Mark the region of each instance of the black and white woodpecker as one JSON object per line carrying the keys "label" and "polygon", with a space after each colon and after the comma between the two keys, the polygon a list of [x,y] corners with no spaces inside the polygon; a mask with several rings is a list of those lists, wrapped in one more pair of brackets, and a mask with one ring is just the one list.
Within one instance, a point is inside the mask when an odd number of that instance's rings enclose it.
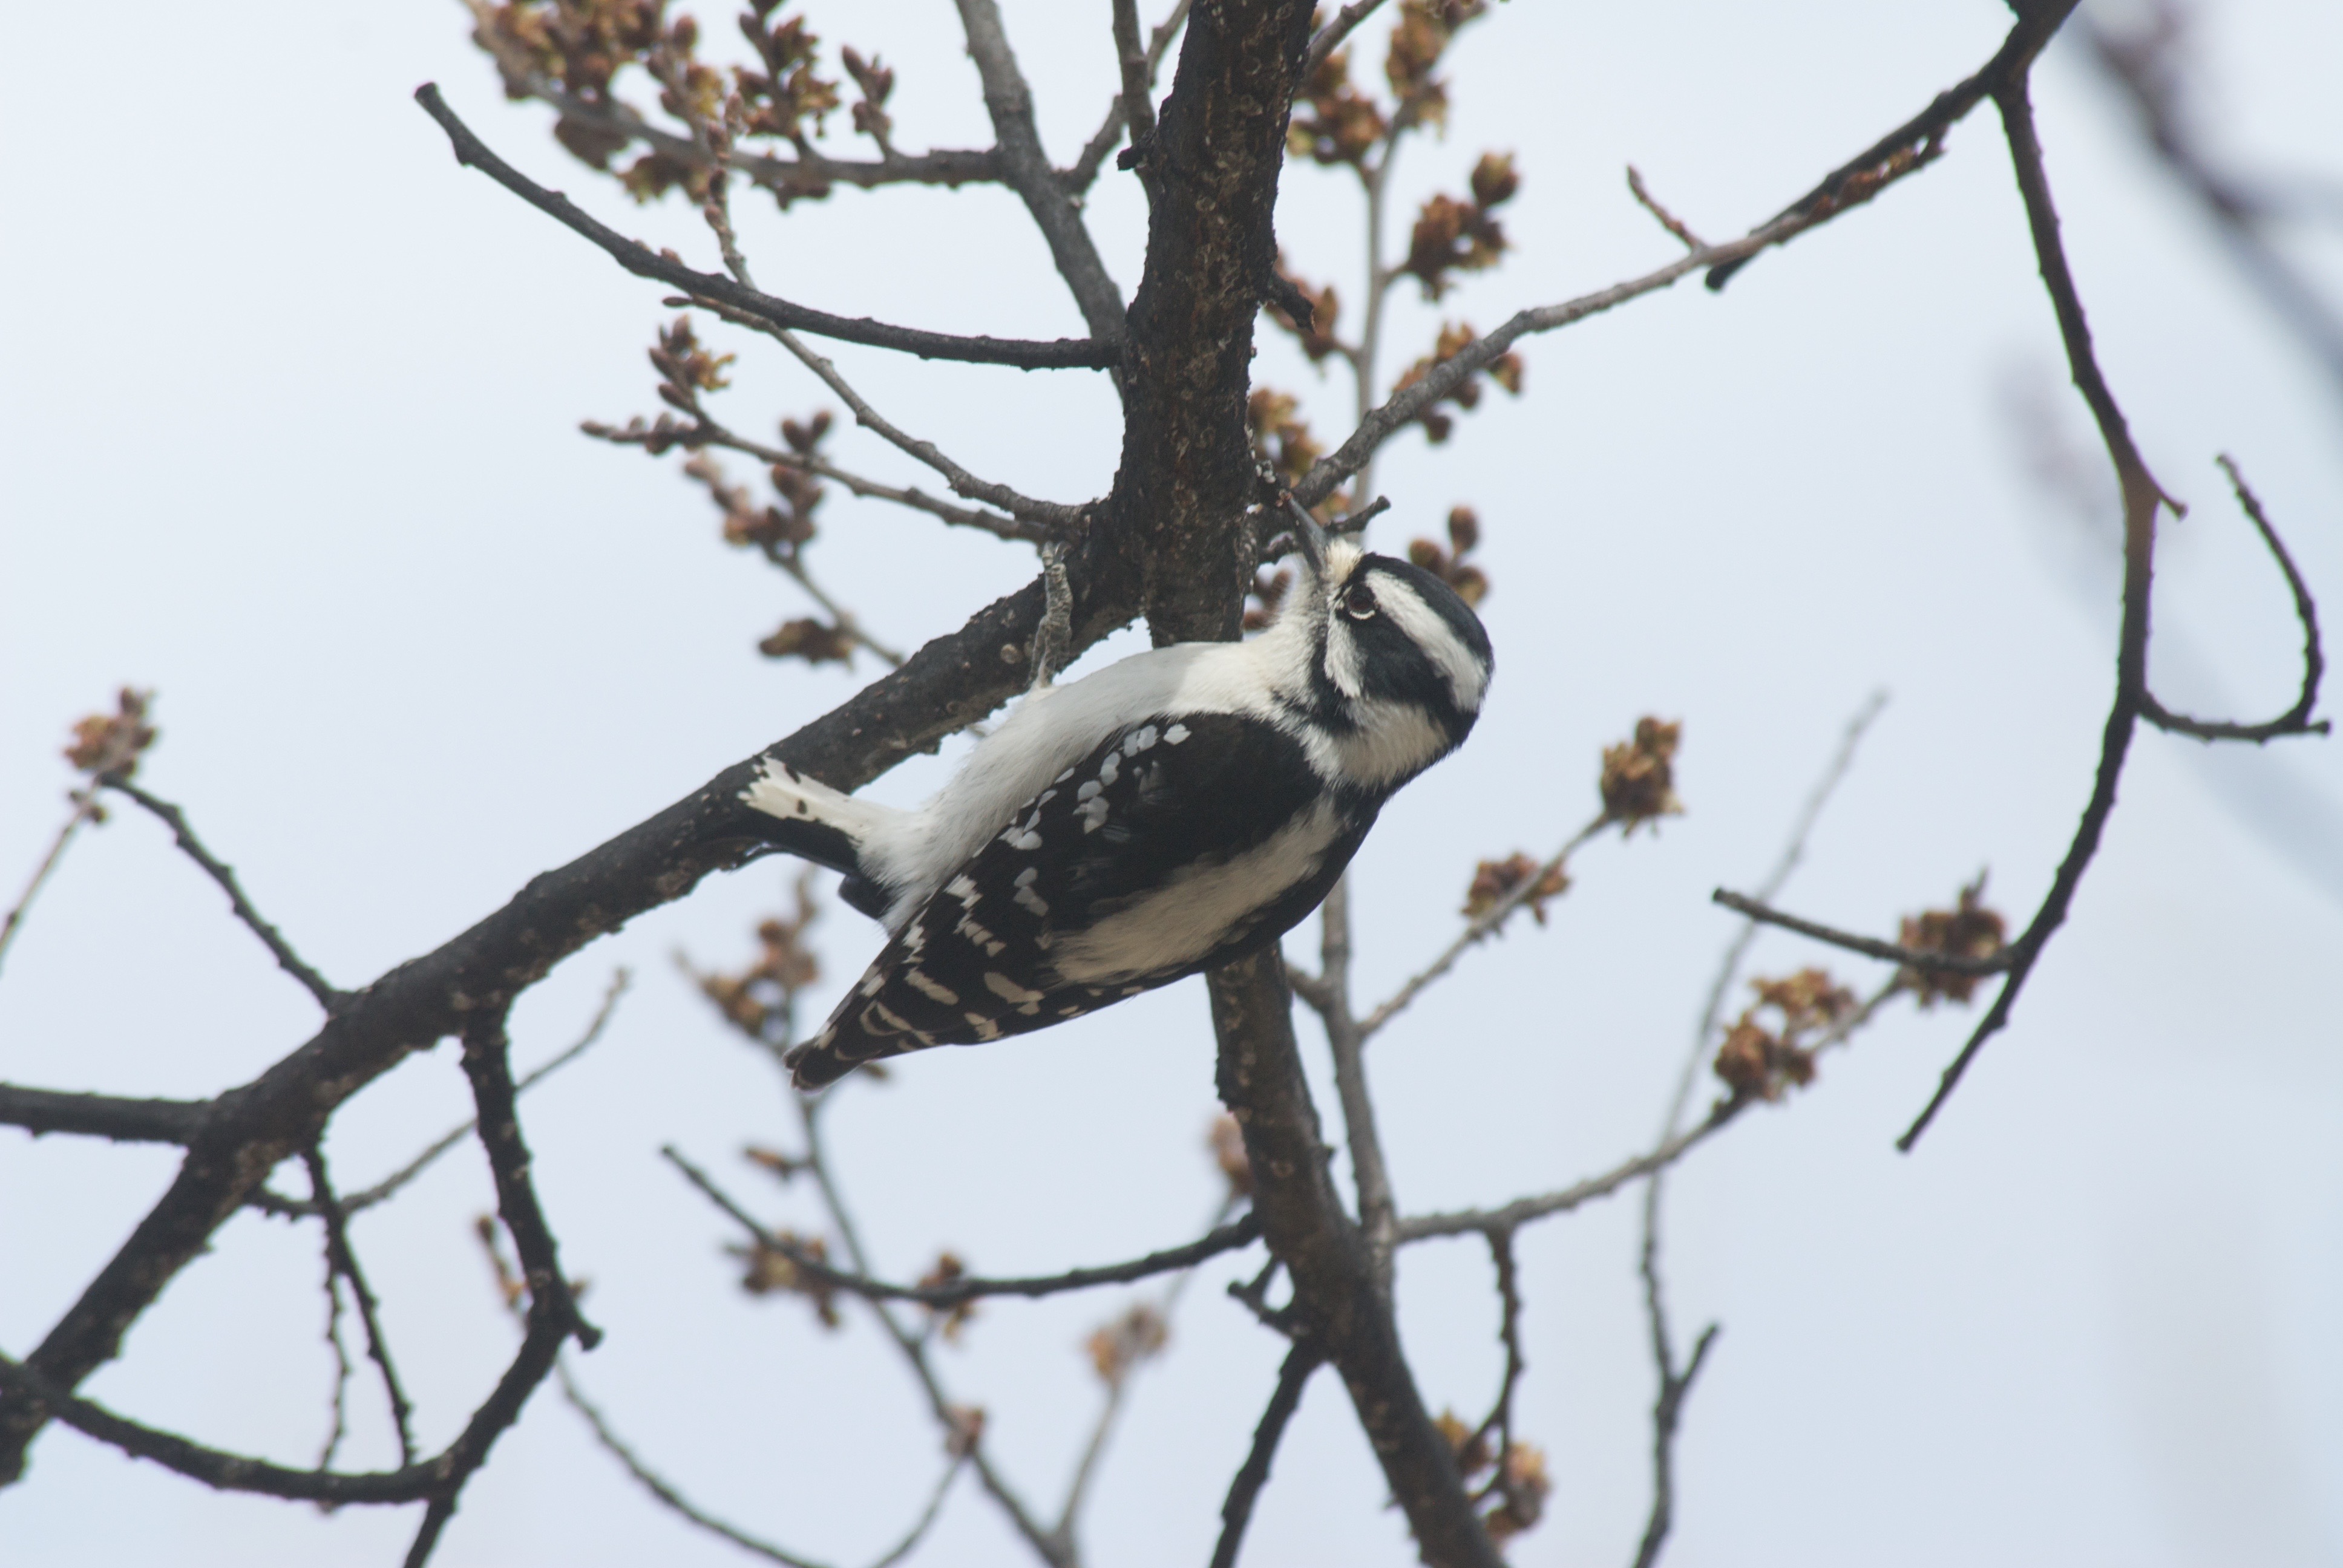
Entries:
{"label": "black and white woodpecker", "polygon": [[1436,575],[1327,536],[1296,507],[1301,576],[1269,628],[1245,642],[1178,644],[1133,655],[1077,681],[1037,688],[972,751],[951,781],[920,809],[906,811],[852,798],[771,759],[740,797],[778,848],[846,874],[841,897],[884,924],[890,940],[823,1027],[787,1057],[798,1088],[816,1089],[871,1060],[934,1046],[978,1043],[1050,1026],[1270,946],[1322,900],[1394,791],[1462,744],[1476,719],[1493,664],[1487,634],[1471,608]]}

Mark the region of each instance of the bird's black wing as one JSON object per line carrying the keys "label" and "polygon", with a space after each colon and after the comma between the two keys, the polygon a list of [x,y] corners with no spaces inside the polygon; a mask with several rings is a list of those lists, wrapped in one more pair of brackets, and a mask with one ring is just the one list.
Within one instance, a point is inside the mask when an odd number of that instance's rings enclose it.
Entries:
{"label": "bird's black wing", "polygon": [[1058,977],[1055,960],[1100,921],[1128,911],[1143,923],[1145,900],[1195,869],[1221,865],[1266,843],[1319,801],[1321,790],[1295,738],[1270,723],[1245,715],[1155,716],[1119,730],[1025,806],[893,937],[821,1030],[789,1057],[799,1087],[827,1083],[864,1061],[936,1045],[974,1043],[1054,1024],[1265,944],[1307,913],[1347,861],[1373,814],[1371,804],[1343,821],[1310,885],[1278,890],[1225,943],[1156,971],[1119,974],[1104,983],[1070,983]]}

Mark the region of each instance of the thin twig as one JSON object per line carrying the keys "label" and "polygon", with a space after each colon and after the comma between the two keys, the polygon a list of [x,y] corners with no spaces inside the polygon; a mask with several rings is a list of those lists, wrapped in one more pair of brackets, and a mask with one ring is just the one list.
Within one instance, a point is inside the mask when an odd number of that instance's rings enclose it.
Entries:
{"label": "thin twig", "polygon": [[1523,1310],[1512,1230],[1496,1230],[1486,1232],[1501,1307],[1500,1339],[1506,1356],[1498,1398],[1474,1436],[1483,1442],[1493,1432],[1500,1439],[1494,1469],[1499,1484],[1509,1473],[1507,1462],[1513,1446],[1513,1416],[1514,1394],[1527,1365],[1522,1349],[1519,1323]]}
{"label": "thin twig", "polygon": [[1233,1568],[1258,1495],[1269,1478],[1273,1456],[1312,1373],[1323,1362],[1323,1357],[1312,1342],[1296,1342],[1282,1362],[1273,1393],[1259,1422],[1248,1453],[1232,1483],[1222,1510],[1222,1527],[1211,1561],[1211,1568]]}
{"label": "thin twig", "polygon": [[2016,944],[1984,957],[1926,951],[1847,932],[1777,910],[1756,900],[1721,888],[1712,891],[1712,901],[1762,923],[1777,926],[1845,950],[1918,970],[1931,970],[1962,975],[1988,976],[2007,972],[2020,960]]}
{"label": "thin twig", "polygon": [[[1118,91],[1099,130],[1094,133],[1073,165],[1060,173],[1057,177],[1069,194],[1080,196],[1093,184],[1108,156],[1113,152],[1126,127],[1124,94]],[[1146,54],[1146,92],[1150,96],[1170,45],[1188,18],[1192,0],[1178,0],[1166,20],[1152,31]]]}
{"label": "thin twig", "polygon": [[846,403],[859,423],[944,477],[956,494],[995,506],[1017,518],[1061,527],[1073,525],[1087,514],[1086,507],[1039,500],[973,475],[927,440],[910,436],[884,417],[843,378],[830,360],[807,347],[791,331],[711,296],[695,295],[688,301],[728,320],[774,337]]}
{"label": "thin twig", "polygon": [[773,325],[930,358],[1009,366],[1021,368],[1107,368],[1117,363],[1117,347],[1091,339],[1021,340],[941,334],[899,327],[864,317],[842,317],[763,294],[722,276],[701,272],[626,237],[585,213],[562,196],[531,181],[500,159],[446,106],[434,84],[425,84],[414,96],[447,134],[459,164],[478,169],[495,181],[598,246],[628,271],[727,305],[749,316]]}
{"label": "thin twig", "polygon": [[33,901],[83,826],[96,819],[97,812],[95,789],[69,793],[74,808],[15,902],[0,920],[0,960],[5,960],[5,954]]}
{"label": "thin twig", "polygon": [[1720,1099],[1703,1121],[1605,1172],[1550,1193],[1522,1198],[1494,1208],[1468,1210],[1403,1218],[1397,1225],[1398,1241],[1403,1245],[1436,1237],[1473,1234],[1490,1234],[1574,1209],[1598,1198],[1606,1197],[1634,1181],[1673,1164],[1732,1121],[1755,1101],[1746,1096]]}
{"label": "thin twig", "polygon": [[694,427],[670,427],[667,431],[636,418],[621,428],[589,420],[581,423],[580,431],[591,437],[614,444],[656,448],[671,444],[688,448],[716,447],[737,451],[769,464],[810,473],[840,484],[858,498],[880,499],[937,518],[949,525],[974,528],[1011,540],[1037,543],[1048,537],[1048,530],[1038,523],[956,506],[914,488],[890,486],[848,470],[816,454],[802,454],[744,437],[702,414]]}
{"label": "thin twig", "polygon": [[1692,273],[1708,269],[1712,289],[1755,256],[1865,203],[1934,160],[1944,131],[1975,107],[1996,83],[2033,58],[2077,1],[2050,0],[2021,19],[1993,59],[1975,75],[1937,97],[1927,109],[1828,176],[1809,195],[1739,239],[1702,247],[1655,271],[1554,306],[1523,310],[1373,410],[1336,451],[1317,462],[1293,490],[1304,505],[1314,506],[1370,461],[1381,444],[1510,349],[1523,336],[1555,330],[1670,286]]}
{"label": "thin twig", "polygon": [[[823,1568],[822,1564],[754,1535],[699,1506],[654,1470],[614,1430],[604,1412],[583,1392],[565,1360],[556,1369],[557,1383],[566,1402],[582,1417],[598,1443],[659,1503],[691,1523],[758,1556],[790,1568]],[[950,1485],[966,1462],[957,1457],[950,1459],[920,1515],[898,1544],[874,1561],[870,1568],[889,1568],[912,1551],[939,1517]]]}
{"label": "thin twig", "polygon": [[1084,223],[1081,205],[1060,180],[1041,143],[1031,93],[1011,45],[995,0],[954,0],[962,23],[968,54],[980,75],[985,106],[994,129],[1002,179],[1021,198],[1051,253],[1053,264],[1075,301],[1092,337],[1084,347],[1092,354],[1115,355],[1123,335],[1126,302],[1107,271]]}
{"label": "thin twig", "polygon": [[937,1309],[992,1296],[1038,1297],[1134,1281],[1192,1266],[1212,1257],[1245,1247],[1259,1237],[1258,1221],[1250,1214],[1215,1228],[1196,1241],[1118,1264],[1073,1270],[1051,1275],[995,1279],[969,1276],[930,1286],[907,1286],[878,1280],[858,1271],[838,1269],[768,1231],[694,1162],[669,1144],[659,1151],[694,1187],[750,1235],[757,1243],[782,1256],[812,1281],[875,1301],[902,1301]]}
{"label": "thin twig", "polygon": [[1322,908],[1322,984],[1326,1003],[1320,1010],[1326,1030],[1357,1195],[1360,1231],[1369,1249],[1380,1291],[1388,1298],[1392,1282],[1392,1255],[1395,1241],[1396,1203],[1377,1127],[1374,1103],[1366,1080],[1363,1055],[1366,1033],[1352,1012],[1350,977],[1352,949],[1348,876],[1337,880]]}
{"label": "thin twig", "polygon": [[1379,7],[1383,0],[1354,0],[1352,4],[1342,6],[1336,16],[1318,30],[1310,42],[1299,79],[1307,85],[1325,60],[1371,13]]}
{"label": "thin twig", "polygon": [[235,915],[266,946],[281,968],[298,981],[329,1014],[344,1000],[344,994],[329,984],[295,952],[275,927],[260,917],[245,896],[231,868],[214,858],[193,833],[180,807],[159,799],[123,776],[112,773],[100,778],[99,784],[128,797],[171,829],[178,847],[213,879],[229,898]]}
{"label": "thin twig", "polygon": [[1140,43],[1136,0],[1111,0],[1111,32],[1118,56],[1123,117],[1134,146],[1153,135],[1154,118],[1151,102],[1152,74],[1146,52]]}
{"label": "thin twig", "polygon": [[2329,733],[2328,720],[2311,720],[2324,671],[2324,658],[2315,601],[2298,568],[2234,462],[2226,453],[2217,458],[2241,505],[2286,578],[2305,638],[2302,682],[2296,704],[2278,718],[2258,724],[2202,720],[2173,713],[2145,689],[2141,697],[2142,717],[2160,729],[2206,740],[2242,740],[2260,744],[2283,736]]}
{"label": "thin twig", "polygon": [[[1659,1387],[1654,1409],[1654,1501],[1636,1560],[1636,1568],[1652,1568],[1671,1527],[1674,1510],[1673,1445],[1684,1401],[1718,1328],[1712,1323],[1696,1342],[1690,1364],[1679,1374],[1665,1314],[1664,1290],[1658,1261],[1661,1211],[1667,1177],[1664,1171],[1653,1171],[1643,1193],[1641,1265],[1647,1320]],[[1848,721],[1839,746],[1808,795],[1775,862],[1760,885],[1760,900],[1776,898],[1799,866],[1825,807],[1850,770],[1859,744],[1887,703],[1885,690],[1874,693]],[[1759,931],[1759,921],[1746,920],[1724,952],[1694,1029],[1692,1042],[1658,1134],[1663,1141],[1677,1134],[1695,1082],[1720,1027],[1726,995]],[[1865,1010],[1865,1016],[1890,993],[1883,991]]]}
{"label": "thin twig", "polygon": [[[311,1184],[312,1201],[320,1212],[326,1232],[329,1292],[336,1274],[348,1282],[367,1339],[368,1355],[378,1370],[398,1443],[402,1466],[415,1463],[416,1452],[411,1426],[413,1408],[402,1387],[379,1319],[378,1303],[362,1271],[347,1232],[346,1211],[335,1199],[321,1148],[314,1144],[302,1153]],[[337,1384],[335,1402],[337,1436],[342,1425],[342,1388]],[[338,1336],[338,1294],[335,1295],[333,1331],[337,1352],[341,1352]],[[319,1469],[330,1468],[330,1446],[327,1458],[320,1462]],[[348,1371],[345,1355],[343,1372]]]}
{"label": "thin twig", "polygon": [[[449,1131],[403,1166],[376,1184],[340,1200],[341,1213],[356,1214],[387,1201],[418,1177],[425,1170],[473,1132],[478,1120],[470,1120]],[[615,970],[596,1012],[578,1041],[521,1078],[515,1086],[516,1096],[524,1093],[583,1054],[601,1038],[619,1000],[630,983],[630,971],[623,967]],[[313,1201],[289,1198],[264,1187],[256,1188],[248,1201],[252,1207],[278,1217],[307,1217],[320,1212]]]}
{"label": "thin twig", "polygon": [[1468,920],[1463,932],[1429,965],[1408,979],[1393,996],[1378,1007],[1359,1025],[1362,1038],[1371,1038],[1427,988],[1447,973],[1468,949],[1501,930],[1511,916],[1526,904],[1547,878],[1565,867],[1570,857],[1614,820],[1607,812],[1596,817],[1570,839],[1541,867],[1509,891],[1488,910]]}
{"label": "thin twig", "polygon": [[[2117,476],[2123,502],[2125,565],[2115,692],[2103,731],[2093,788],[2069,846],[2034,918],[2011,946],[2016,958],[2005,982],[1959,1053],[1941,1074],[1936,1090],[1896,1145],[1908,1153],[1954,1091],[1986,1040],[2001,1030],[2046,942],[2063,922],[2103,835],[2147,690],[2155,541],[2159,506],[2180,510],[2149,472],[2097,363],[2086,315],[2066,256],[2023,71],[1995,91],[2044,286],[2053,307],[2072,379],[2092,413]],[[2063,16],[2071,5],[2050,7]]]}
{"label": "thin twig", "polygon": [[[1018,1533],[1051,1568],[1078,1568],[1071,1554],[1040,1523],[1021,1497],[992,1462],[983,1444],[980,1417],[974,1429],[966,1423],[966,1414],[950,1400],[931,1363],[924,1339],[904,1328],[881,1298],[862,1297],[864,1303],[899,1349],[927,1397],[933,1416],[956,1452],[964,1452],[986,1491]],[[795,1097],[807,1151],[806,1162],[847,1256],[858,1275],[869,1277],[869,1258],[853,1219],[831,1172],[820,1118],[826,1096]]]}
{"label": "thin twig", "polygon": [[1650,194],[1638,170],[1631,164],[1626,170],[1627,184],[1634,197],[1670,233],[1684,244],[1689,250],[1697,251],[1706,248],[1706,243],[1701,239],[1684,223]]}

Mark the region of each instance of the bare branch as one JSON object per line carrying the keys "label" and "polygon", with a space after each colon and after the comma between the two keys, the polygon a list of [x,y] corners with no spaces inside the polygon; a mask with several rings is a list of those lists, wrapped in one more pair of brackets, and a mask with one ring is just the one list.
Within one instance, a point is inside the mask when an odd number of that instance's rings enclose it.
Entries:
{"label": "bare branch", "polygon": [[1940,153],[1943,132],[1981,102],[1993,85],[2028,65],[2074,5],[2076,0],[2049,0],[2019,22],[1993,59],[1975,75],[1937,97],[1928,108],[1833,174],[1805,197],[1738,240],[1697,248],[1665,267],[1560,304],[1523,311],[1372,411],[1335,452],[1319,461],[1294,490],[1303,504],[1314,506],[1367,464],[1382,443],[1503,354],[1522,337],[1557,329],[1672,285],[1694,271],[1708,270],[1708,286],[1715,288],[1754,256],[1873,198],[1888,186],[1924,167]]}
{"label": "bare branch", "polygon": [[1746,1096],[1719,1100],[1704,1121],[1605,1172],[1547,1194],[1522,1198],[1494,1208],[1460,1211],[1401,1219],[1397,1228],[1401,1245],[1437,1237],[1510,1231],[1526,1223],[1569,1211],[1615,1192],[1632,1182],[1670,1166],[1757,1101]]}
{"label": "bare branch", "polygon": [[1671,234],[1679,239],[1689,250],[1697,251],[1707,248],[1706,243],[1701,239],[1649,193],[1638,170],[1631,164],[1626,170],[1627,184],[1634,197]]}
{"label": "bare branch", "polygon": [[1087,515],[1088,508],[1033,499],[1009,487],[976,477],[925,439],[910,436],[884,417],[843,378],[830,360],[809,348],[791,332],[750,312],[742,311],[715,297],[697,296],[669,304],[694,304],[729,321],[764,333],[781,344],[848,405],[857,422],[942,476],[956,494],[1001,508],[1017,518],[1065,527],[1077,523]]}
{"label": "bare branch", "polygon": [[1986,957],[1929,952],[1846,932],[1777,910],[1757,900],[1721,888],[1712,892],[1712,901],[1762,923],[1774,925],[1863,955],[1918,970],[1933,970],[1965,975],[1988,976],[2006,972],[2020,961],[2019,943]]}
{"label": "bare branch", "polygon": [[1320,1130],[1294,1041],[1290,1000],[1274,947],[1260,957],[1221,968],[1210,974],[1222,1098],[1242,1127],[1264,1233],[1295,1284],[1290,1316],[1298,1338],[1312,1342],[1340,1369],[1355,1413],[1424,1559],[1449,1568],[1500,1568],[1501,1562],[1464,1490],[1453,1451],[1426,1410],[1398,1342],[1395,1322],[1380,1290],[1367,1247],[1342,1209],[1327,1169]]}
{"label": "bare branch", "polygon": [[[556,1369],[557,1383],[565,1400],[588,1424],[597,1442],[663,1505],[694,1525],[766,1560],[791,1568],[823,1568],[823,1564],[755,1536],[699,1507],[647,1463],[615,1431],[602,1410],[585,1395],[564,1360]],[[897,1545],[873,1562],[870,1568],[890,1568],[914,1549],[938,1518],[951,1484],[966,1462],[961,1458],[950,1459],[920,1514]]]}
{"label": "bare branch", "polygon": [[1121,105],[1133,146],[1153,135],[1154,120],[1151,99],[1153,72],[1146,53],[1140,43],[1136,0],[1111,0],[1111,31],[1116,48],[1121,82]]}
{"label": "bare branch", "polygon": [[[1098,131],[1094,133],[1073,165],[1056,176],[1071,195],[1080,196],[1094,183],[1105,159],[1121,138],[1126,126],[1125,92],[1119,91]],[[1166,20],[1152,31],[1145,55],[1142,96],[1151,100],[1161,62],[1187,18],[1192,0],[1177,0]]]}
{"label": "bare branch", "polygon": [[1197,1241],[1117,1264],[1068,1271],[1051,1275],[995,1279],[970,1276],[932,1286],[903,1286],[835,1267],[766,1230],[695,1163],[669,1144],[660,1152],[698,1189],[762,1246],[789,1259],[792,1265],[812,1280],[875,1301],[902,1301],[935,1308],[948,1308],[969,1301],[995,1296],[1038,1297],[1131,1282],[1190,1267],[1222,1253],[1241,1250],[1261,1236],[1259,1222],[1251,1213],[1214,1229]]}
{"label": "bare branch", "polygon": [[2311,719],[2325,667],[2315,600],[2297,567],[2232,458],[2223,454],[2217,460],[2230,480],[2237,498],[2286,578],[2305,637],[2302,685],[2295,705],[2274,719],[2257,724],[2202,720],[2174,714],[2144,689],[2140,698],[2142,717],[2160,729],[2206,740],[2244,740],[2259,744],[2282,736],[2329,733],[2329,722]]}
{"label": "bare branch", "polygon": [[445,104],[433,83],[417,89],[416,99],[447,134],[459,164],[474,167],[601,248],[627,270],[726,304],[746,315],[774,325],[931,358],[1009,366],[1021,368],[1108,368],[1117,362],[1114,344],[1081,339],[1031,341],[937,334],[861,318],[841,317],[763,294],[721,276],[699,272],[624,236],[590,216],[562,196],[532,182],[495,155]]}
{"label": "bare branch", "polygon": [[1342,6],[1335,17],[1318,30],[1310,42],[1300,78],[1306,83],[1313,76],[1325,59],[1382,4],[1382,0],[1355,0],[1351,4]]}
{"label": "bare branch", "polygon": [[[2065,255],[2023,72],[1996,87],[1995,91],[2043,283],[2052,304],[2073,380],[2093,415],[2117,477],[2123,502],[2125,566],[2115,693],[2104,729],[2093,788],[2072,840],[2031,923],[2011,945],[2017,957],[2009,976],[1961,1050],[1943,1072],[1935,1093],[1896,1145],[1908,1152],[1947,1100],[1986,1040],[2003,1028],[2046,941],[2065,920],[2076,892],[2097,849],[2147,692],[2147,666],[2152,600],[2153,562],[2158,507],[2174,504],[2145,465],[2097,364],[2086,316]],[[2062,18],[2070,5],[2048,7]]]}
{"label": "bare branch", "polygon": [[[416,1456],[411,1427],[412,1408],[398,1378],[379,1319],[378,1303],[360,1267],[348,1238],[345,1208],[335,1199],[321,1149],[314,1147],[303,1152],[311,1184],[312,1199],[324,1221],[330,1294],[337,1276],[347,1280],[366,1333],[369,1358],[377,1365],[398,1443],[403,1466],[414,1464]],[[335,1402],[337,1435],[341,1428],[341,1395],[338,1384]],[[334,1336],[337,1353],[341,1351],[337,1332]]]}
{"label": "bare branch", "polygon": [[105,1095],[43,1090],[0,1083],[0,1125],[18,1126],[35,1135],[55,1132],[100,1137],[121,1142],[189,1143],[197,1136],[213,1107],[213,1101],[119,1098]]}
{"label": "bare branch", "polygon": [[1269,1479],[1273,1455],[1294,1412],[1311,1374],[1324,1362],[1322,1354],[1311,1342],[1295,1342],[1282,1365],[1272,1398],[1258,1423],[1249,1453],[1232,1480],[1222,1511],[1222,1524],[1210,1568],[1234,1568],[1255,1502]]}
{"label": "bare branch", "polygon": [[1031,95],[1009,43],[995,0],[956,0],[967,40],[968,53],[978,69],[987,109],[995,131],[1002,179],[1021,197],[1091,333],[1091,350],[1113,354],[1123,337],[1125,302],[1107,272],[1084,224],[1079,202],[1060,180],[1040,142]]}
{"label": "bare branch", "polygon": [[73,791],[68,797],[74,807],[15,904],[0,919],[0,961],[4,959],[31,905],[82,827],[96,819],[97,811],[94,789]]}
{"label": "bare branch", "polygon": [[[1847,206],[1869,200],[1884,184],[1937,156],[1945,134],[2000,86],[2023,78],[2038,55],[2066,20],[2079,0],[2043,0],[2013,7],[2019,18],[1994,56],[1976,73],[1936,96],[1928,106],[1837,169],[1776,216],[1775,223],[1801,215],[1832,216]],[[1721,290],[1733,276],[1755,256],[1754,252],[1716,266],[1704,281],[1711,290]]]}
{"label": "bare branch", "polygon": [[957,507],[912,487],[893,487],[842,468],[817,454],[802,454],[744,437],[702,414],[693,427],[646,425],[639,417],[621,428],[589,420],[581,423],[581,431],[591,437],[618,445],[639,446],[654,449],[670,443],[689,448],[715,447],[737,451],[769,464],[808,472],[838,483],[858,498],[880,499],[932,516],[950,525],[980,529],[1013,541],[1038,543],[1048,536],[1046,528],[1035,522]]}
{"label": "bare branch", "polygon": [[[402,1167],[376,1184],[339,1200],[340,1211],[346,1215],[357,1213],[390,1199],[477,1129],[477,1118],[450,1130]],[[529,1071],[514,1087],[518,1097],[582,1055],[601,1038],[619,1000],[630,983],[630,972],[622,966],[615,970],[599,1006],[582,1036],[560,1053]],[[313,1201],[288,1198],[264,1186],[254,1191],[247,1201],[254,1209],[280,1217],[309,1217],[321,1211]]]}
{"label": "bare branch", "polygon": [[106,774],[98,783],[128,797],[171,829],[178,847],[220,887],[229,899],[236,916],[266,946],[281,968],[297,980],[329,1014],[344,1001],[344,994],[329,984],[295,952],[274,926],[261,918],[245,896],[231,868],[215,859],[191,831],[181,808],[156,798],[120,774]]}
{"label": "bare branch", "polygon": [[1426,989],[1448,973],[1467,950],[1498,931],[1525,904],[1550,876],[1565,867],[1570,857],[1615,819],[1606,812],[1590,821],[1562,846],[1549,860],[1509,891],[1492,908],[1469,920],[1463,932],[1425,968],[1409,978],[1392,997],[1376,1008],[1359,1026],[1362,1038],[1372,1037]]}

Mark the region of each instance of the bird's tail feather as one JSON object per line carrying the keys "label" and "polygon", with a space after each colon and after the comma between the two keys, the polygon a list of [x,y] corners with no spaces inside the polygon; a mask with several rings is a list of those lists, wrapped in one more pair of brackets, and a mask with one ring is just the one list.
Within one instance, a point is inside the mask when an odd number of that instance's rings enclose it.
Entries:
{"label": "bird's tail feather", "polygon": [[894,809],[859,799],[824,784],[775,759],[767,758],[759,774],[740,794],[741,802],[757,813],[763,836],[783,850],[867,883],[880,879],[865,853],[876,835],[901,815]]}

